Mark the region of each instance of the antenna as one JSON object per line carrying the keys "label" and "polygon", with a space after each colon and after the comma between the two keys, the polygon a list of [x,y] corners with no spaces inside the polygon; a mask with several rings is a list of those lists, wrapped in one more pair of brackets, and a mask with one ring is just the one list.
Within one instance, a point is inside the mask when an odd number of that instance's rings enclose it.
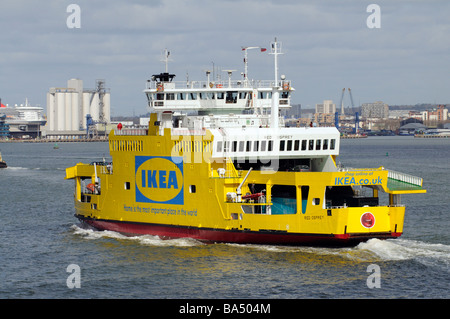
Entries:
{"label": "antenna", "polygon": [[170,59],[169,60],[170,52],[167,48],[164,51],[163,55],[163,59],[160,61],[165,63],[165,72],[168,73],[168,62],[170,61],[174,61]]}
{"label": "antenna", "polygon": [[235,70],[222,70],[223,72],[227,72],[228,74],[229,84],[228,82],[228,87],[231,87],[231,80],[232,72],[237,71]]}
{"label": "antenna", "polygon": [[278,86],[278,55],[283,54],[282,52],[281,54],[281,43],[279,43],[278,44],[277,39],[276,36],[274,42],[271,43],[271,50],[272,50],[270,54],[274,55],[274,59],[275,77],[275,86]]}

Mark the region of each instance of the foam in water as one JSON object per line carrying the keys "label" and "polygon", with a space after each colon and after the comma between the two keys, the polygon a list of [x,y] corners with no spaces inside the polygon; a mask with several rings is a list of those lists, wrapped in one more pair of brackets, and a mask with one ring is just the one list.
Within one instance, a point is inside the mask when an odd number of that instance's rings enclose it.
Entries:
{"label": "foam in water", "polygon": [[82,228],[74,224],[71,228],[75,235],[79,235],[87,239],[92,240],[106,238],[121,240],[134,241],[139,244],[153,246],[165,246],[188,247],[202,245],[202,243],[194,239],[189,238],[169,239],[162,239],[157,236],[146,235],[136,236],[126,236],[117,232],[111,231],[99,231],[91,229]]}
{"label": "foam in water", "polygon": [[450,259],[450,246],[442,244],[434,244],[413,240],[402,239],[388,240],[372,239],[364,243],[360,244],[355,248],[362,252],[370,252],[378,259],[384,261],[391,261],[414,260],[422,264],[429,266],[434,266],[442,268],[447,271],[449,271]]}
{"label": "foam in water", "polygon": [[[227,244],[231,247],[238,248],[253,249],[267,252],[280,253],[299,253],[316,255],[341,257],[350,261],[363,262],[392,261],[415,260],[427,266],[436,266],[441,267],[448,271],[450,263],[450,246],[442,244],[432,244],[419,241],[403,239],[387,240],[371,239],[366,242],[362,243],[352,248],[328,248],[306,247],[298,247],[267,245],[255,245]],[[143,245],[165,247],[189,247],[205,245],[199,241],[190,238],[168,239],[162,239],[157,236],[145,235],[129,237],[113,231],[100,231],[82,228],[73,224],[72,229],[74,234],[79,235],[87,239],[92,240],[106,238],[120,240],[133,241],[139,244]]]}

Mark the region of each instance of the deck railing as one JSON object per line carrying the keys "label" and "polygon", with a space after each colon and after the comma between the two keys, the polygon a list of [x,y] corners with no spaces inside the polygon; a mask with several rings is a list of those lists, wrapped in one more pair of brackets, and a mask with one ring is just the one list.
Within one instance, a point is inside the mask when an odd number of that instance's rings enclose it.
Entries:
{"label": "deck railing", "polygon": [[418,186],[422,186],[423,180],[422,178],[415,176],[399,172],[390,170],[388,172],[388,178],[389,178],[403,182],[414,185]]}

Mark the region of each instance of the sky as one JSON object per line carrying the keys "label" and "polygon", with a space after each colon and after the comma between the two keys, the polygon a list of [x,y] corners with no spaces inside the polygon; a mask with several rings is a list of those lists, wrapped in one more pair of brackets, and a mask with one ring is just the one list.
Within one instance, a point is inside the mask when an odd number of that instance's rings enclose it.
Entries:
{"label": "sky", "polygon": [[[320,0],[312,1],[290,0],[107,0],[27,0],[1,0],[0,5],[0,97],[3,104],[23,104],[27,98],[29,103],[46,108],[46,95],[50,87],[66,87],[70,78],[82,78],[85,88],[94,88],[97,79],[105,79],[105,86],[111,90],[111,116],[141,115],[148,112],[144,91],[147,78],[164,71],[162,52],[167,48],[172,53],[168,71],[177,75],[175,80],[206,80],[205,71],[214,65],[218,70],[235,69],[233,79],[238,80],[244,69],[242,46],[259,46],[268,48],[275,37],[281,42],[283,55],[279,56],[279,74],[284,74],[295,89],[291,104],[301,104],[303,108],[314,108],[315,104],[329,98],[338,104],[343,88],[351,88],[355,106],[380,100],[390,105],[429,103],[450,104],[450,0]],[[270,80],[274,78],[273,55],[252,49],[249,53],[249,79]],[[70,4],[76,4],[80,9],[79,19],[73,20],[75,11],[67,10]],[[367,10],[370,4],[378,4],[379,14],[372,10]],[[350,105],[350,99],[346,91],[343,104]],[[75,21],[79,22],[79,28],[72,26]],[[373,27],[373,22],[380,22],[379,27]]]}

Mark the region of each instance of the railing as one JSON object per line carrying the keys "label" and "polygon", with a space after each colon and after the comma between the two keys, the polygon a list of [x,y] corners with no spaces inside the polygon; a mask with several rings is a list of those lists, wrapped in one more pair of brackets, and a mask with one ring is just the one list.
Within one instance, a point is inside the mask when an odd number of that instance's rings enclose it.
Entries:
{"label": "railing", "polygon": [[418,186],[422,186],[423,180],[422,178],[403,173],[395,171],[389,170],[388,173],[388,178],[389,178],[403,182],[414,185]]}
{"label": "railing", "polygon": [[148,129],[146,128],[125,128],[121,129],[114,129],[114,134],[117,136],[139,136],[148,135]]}
{"label": "railing", "polygon": [[[230,82],[227,80],[222,80],[220,81],[179,81],[167,82],[171,87],[171,89],[184,89],[221,88],[226,89],[231,88],[270,88],[274,86],[274,81],[266,80],[253,80],[249,81],[239,80],[234,80]],[[146,83],[146,89],[157,89],[158,82],[151,81]]]}

